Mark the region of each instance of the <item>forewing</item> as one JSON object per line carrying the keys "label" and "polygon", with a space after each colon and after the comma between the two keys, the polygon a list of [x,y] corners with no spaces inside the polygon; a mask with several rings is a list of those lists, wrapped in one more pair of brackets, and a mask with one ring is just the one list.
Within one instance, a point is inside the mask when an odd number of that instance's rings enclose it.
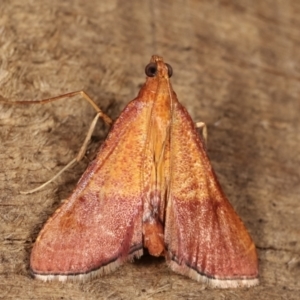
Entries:
{"label": "forewing", "polygon": [[82,277],[86,274],[105,273],[109,272],[120,265],[128,257],[138,256],[142,255],[142,221],[141,176],[142,152],[144,148],[147,124],[147,108],[137,100],[133,100],[122,113],[114,125],[109,135],[96,158],[84,173],[71,196],[54,214],[47,222],[38,237],[32,251],[30,265],[32,272],[35,276],[45,280],[56,278],[64,280],[72,276]]}
{"label": "forewing", "polygon": [[167,203],[165,230],[165,240],[168,251],[167,259],[171,268],[175,271],[213,286],[222,288],[254,285],[258,283],[257,277],[258,273],[256,249],[244,225],[223,193],[210,164],[202,143],[197,133],[194,125],[186,110],[179,103],[175,103],[173,114],[170,147],[170,188]]}

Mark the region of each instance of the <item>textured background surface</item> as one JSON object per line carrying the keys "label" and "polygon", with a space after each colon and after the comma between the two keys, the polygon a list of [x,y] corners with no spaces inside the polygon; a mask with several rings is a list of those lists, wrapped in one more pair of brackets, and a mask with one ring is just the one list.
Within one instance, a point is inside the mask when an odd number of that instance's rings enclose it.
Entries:
{"label": "textured background surface", "polygon": [[[0,105],[0,280],[1,298],[30,299],[204,299],[296,299],[300,293],[300,171],[300,125],[299,121],[300,101],[300,33],[300,3],[292,0],[188,1],[60,1],[2,0],[0,7],[0,97],[10,100],[39,99],[81,89],[89,93],[104,111],[115,119],[127,102],[135,96],[144,80],[144,68],[153,53],[161,54],[174,69],[173,86],[180,100],[188,109],[195,121],[206,121],[209,130],[208,151],[215,170],[227,195],[249,230],[257,246],[260,264],[260,286],[246,290],[210,290],[187,278],[175,274],[169,270],[163,260],[146,258],[132,264],[128,263],[113,274],[83,283],[43,283],[30,278],[28,268],[30,249],[42,225],[71,191],[87,165],[87,161],[81,162],[43,190],[31,195],[21,195],[19,191],[33,188],[49,179],[71,160],[79,149],[95,112],[82,100],[61,100],[53,104],[15,107]],[[100,124],[94,138],[94,148],[105,136],[104,126]]]}

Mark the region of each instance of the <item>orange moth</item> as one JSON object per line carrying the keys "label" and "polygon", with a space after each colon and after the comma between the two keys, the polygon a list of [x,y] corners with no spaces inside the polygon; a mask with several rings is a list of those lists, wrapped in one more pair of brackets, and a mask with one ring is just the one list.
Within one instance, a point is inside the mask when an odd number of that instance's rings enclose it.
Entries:
{"label": "orange moth", "polygon": [[223,288],[246,287],[258,285],[258,264],[255,246],[243,223],[223,193],[207,156],[204,145],[188,112],[179,102],[170,82],[173,69],[158,56],[153,56],[145,69],[147,78],[137,97],[129,103],[114,124],[106,140],[100,149],[96,158],[88,167],[71,195],[46,223],[39,234],[33,247],[30,259],[30,270],[35,277],[44,280],[77,278],[82,279],[90,276],[106,274],[114,270],[127,260],[140,257],[146,247],[152,256],[165,256],[168,265],[172,270],[213,287]]}

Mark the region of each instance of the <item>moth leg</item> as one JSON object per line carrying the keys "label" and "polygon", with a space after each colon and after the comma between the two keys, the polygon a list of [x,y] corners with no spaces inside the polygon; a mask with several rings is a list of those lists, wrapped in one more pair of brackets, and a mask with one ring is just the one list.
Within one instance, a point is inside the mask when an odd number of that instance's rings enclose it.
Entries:
{"label": "moth leg", "polygon": [[49,180],[36,188],[33,189],[28,191],[20,191],[21,194],[30,194],[35,192],[43,188],[53,181],[58,177],[65,171],[71,167],[75,163],[80,161],[84,156],[90,140],[93,132],[96,126],[99,117],[102,117],[102,113],[100,110],[94,118],[89,128],[88,132],[84,141],[76,157],[55,175]]}
{"label": "moth leg", "polygon": [[111,118],[107,116],[89,96],[87,93],[82,90],[78,91],[72,92],[54,97],[44,99],[40,100],[33,100],[25,101],[27,100],[15,101],[6,101],[0,100],[0,103],[5,104],[13,105],[28,104],[43,104],[55,101],[60,99],[67,98],[72,98],[76,96],[80,96],[85,100],[91,104],[92,106],[101,117],[103,120],[107,125],[111,125],[113,123],[112,122]]}
{"label": "moth leg", "polygon": [[87,93],[82,90],[78,91],[72,92],[54,97],[38,100],[33,100],[25,101],[27,100],[15,101],[10,101],[0,100],[0,104],[19,105],[26,104],[43,104],[55,101],[60,99],[67,98],[72,98],[76,96],[81,96],[85,100],[90,103],[95,110],[96,110],[97,114],[91,124],[86,137],[83,144],[80,149],[75,159],[74,159],[69,163],[53,177],[49,180],[43,184],[36,188],[28,191],[21,191],[20,194],[28,194],[33,193],[41,189],[47,185],[52,182],[66,170],[70,168],[74,164],[79,161],[83,158],[90,140],[93,131],[100,116],[107,125],[111,125],[112,121],[110,117],[106,115],[90,97]]}
{"label": "moth leg", "polygon": [[203,122],[196,122],[195,124],[196,128],[201,130],[201,135],[204,141],[205,145],[207,145],[207,127],[205,123]]}

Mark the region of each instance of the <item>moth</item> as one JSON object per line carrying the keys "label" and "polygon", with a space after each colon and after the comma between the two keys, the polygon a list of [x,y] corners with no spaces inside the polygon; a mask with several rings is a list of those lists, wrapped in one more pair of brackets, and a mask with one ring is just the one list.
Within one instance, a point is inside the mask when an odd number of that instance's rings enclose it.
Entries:
{"label": "moth", "polygon": [[128,104],[114,124],[96,157],[84,173],[70,196],[46,223],[36,239],[30,258],[30,270],[37,279],[48,280],[57,279],[62,281],[72,278],[82,279],[112,272],[126,261],[142,257],[145,247],[152,256],[164,256],[168,265],[173,271],[204,283],[211,287],[226,288],[254,286],[258,284],[258,262],[255,246],[243,223],[223,193],[208,158],[203,141],[186,109],[180,104],[170,82],[172,67],[155,54],[145,69],[147,78],[137,97]]}

